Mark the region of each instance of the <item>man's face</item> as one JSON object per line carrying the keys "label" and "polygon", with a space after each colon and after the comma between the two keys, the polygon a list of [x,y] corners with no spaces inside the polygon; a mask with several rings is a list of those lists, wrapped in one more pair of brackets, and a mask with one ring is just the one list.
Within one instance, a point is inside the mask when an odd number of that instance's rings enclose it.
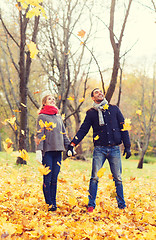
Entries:
{"label": "man's face", "polygon": [[104,95],[102,91],[103,90],[97,89],[93,92],[93,95],[92,100],[96,103],[98,104],[102,102],[104,98]]}

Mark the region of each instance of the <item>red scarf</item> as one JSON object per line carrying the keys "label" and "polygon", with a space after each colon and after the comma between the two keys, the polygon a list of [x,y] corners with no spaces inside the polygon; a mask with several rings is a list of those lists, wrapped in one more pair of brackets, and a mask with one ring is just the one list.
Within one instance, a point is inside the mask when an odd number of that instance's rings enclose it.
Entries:
{"label": "red scarf", "polygon": [[56,107],[48,105],[45,105],[41,110],[39,113],[40,114],[44,114],[53,115],[58,113],[58,109]]}

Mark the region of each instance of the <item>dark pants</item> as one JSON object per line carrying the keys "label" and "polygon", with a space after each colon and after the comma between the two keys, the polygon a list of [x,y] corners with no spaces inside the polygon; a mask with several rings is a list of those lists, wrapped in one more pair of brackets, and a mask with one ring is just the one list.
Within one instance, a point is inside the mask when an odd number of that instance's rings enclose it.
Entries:
{"label": "dark pants", "polygon": [[62,156],[62,152],[60,151],[48,151],[50,152],[46,152],[43,158],[42,164],[46,166],[47,168],[49,165],[51,172],[48,174],[43,176],[43,191],[45,199],[45,201],[49,206],[52,205],[56,206],[56,201],[57,183],[57,178],[60,171],[60,168]]}

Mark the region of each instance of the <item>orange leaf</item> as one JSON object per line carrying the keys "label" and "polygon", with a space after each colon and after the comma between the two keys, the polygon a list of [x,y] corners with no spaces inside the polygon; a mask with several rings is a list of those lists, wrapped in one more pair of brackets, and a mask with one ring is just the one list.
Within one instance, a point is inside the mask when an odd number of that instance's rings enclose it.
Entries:
{"label": "orange leaf", "polygon": [[83,30],[82,30],[78,32],[78,37],[79,35],[82,39],[84,37],[86,32]]}

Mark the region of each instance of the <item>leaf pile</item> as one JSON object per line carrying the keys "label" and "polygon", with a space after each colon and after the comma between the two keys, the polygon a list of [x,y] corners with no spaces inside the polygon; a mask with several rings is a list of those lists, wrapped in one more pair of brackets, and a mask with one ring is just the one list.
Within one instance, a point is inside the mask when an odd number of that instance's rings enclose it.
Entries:
{"label": "leaf pile", "polygon": [[48,208],[45,203],[42,192],[42,177],[40,173],[31,166],[31,164],[19,168],[4,163],[0,168],[1,179],[0,184],[1,191],[0,194],[0,235],[1,239],[43,239],[78,240],[82,239],[87,240],[100,240],[104,239],[113,240],[121,239],[125,240],[130,239],[140,239],[152,240],[156,239],[156,205],[155,182],[148,179],[131,177],[124,179],[124,186],[125,198],[127,206],[126,210],[119,210],[117,207],[115,190],[113,181],[108,171],[100,176],[97,200],[97,206],[93,213],[87,213],[86,209],[88,198],[87,199],[90,172],[87,170],[81,172],[75,169],[74,172],[69,169],[70,159],[62,163],[61,171],[59,175],[58,183],[57,202],[58,208],[56,212],[48,212]]}

